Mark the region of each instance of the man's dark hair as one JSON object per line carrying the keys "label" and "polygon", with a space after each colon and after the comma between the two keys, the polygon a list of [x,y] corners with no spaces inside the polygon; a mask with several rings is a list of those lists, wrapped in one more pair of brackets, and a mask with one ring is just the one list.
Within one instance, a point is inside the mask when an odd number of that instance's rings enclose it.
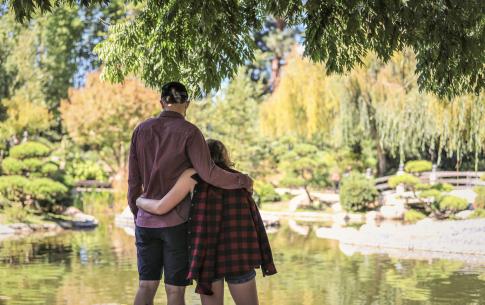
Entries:
{"label": "man's dark hair", "polygon": [[171,82],[167,83],[162,86],[161,99],[170,104],[179,103],[184,103],[188,101],[188,95],[186,87],[182,84],[178,82]]}

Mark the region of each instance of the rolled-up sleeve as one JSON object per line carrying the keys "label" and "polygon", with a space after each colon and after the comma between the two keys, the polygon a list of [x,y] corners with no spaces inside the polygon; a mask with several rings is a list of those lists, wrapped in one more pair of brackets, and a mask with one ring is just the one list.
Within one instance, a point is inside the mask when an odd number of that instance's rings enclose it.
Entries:
{"label": "rolled-up sleeve", "polygon": [[136,144],[138,133],[138,127],[133,132],[131,141],[129,154],[128,175],[128,193],[127,198],[129,207],[136,219],[138,209],[136,205],[136,200],[142,193],[142,182],[138,160],[136,150]]}
{"label": "rolled-up sleeve", "polygon": [[244,188],[251,191],[252,185],[252,180],[246,175],[238,173],[232,173],[221,168],[216,165],[211,158],[208,146],[200,130],[194,129],[188,137],[186,147],[188,156],[194,168],[202,179],[206,182],[220,188],[227,189],[237,189]]}

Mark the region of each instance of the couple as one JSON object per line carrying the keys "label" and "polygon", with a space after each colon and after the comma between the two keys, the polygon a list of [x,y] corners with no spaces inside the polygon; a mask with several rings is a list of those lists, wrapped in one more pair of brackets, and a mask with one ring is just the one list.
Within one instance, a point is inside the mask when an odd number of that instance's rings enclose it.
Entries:
{"label": "couple", "polygon": [[226,149],[220,141],[212,140],[206,141],[198,128],[184,119],[189,103],[186,87],[179,82],[169,82],[162,87],[161,102],[163,110],[159,116],[145,121],[136,127],[132,136],[129,159],[128,204],[135,218],[135,230],[139,279],[139,287],[134,301],[135,305],[152,304],[163,272],[168,305],[183,305],[186,286],[197,280],[196,292],[200,293],[202,305],[223,304],[224,278],[228,284],[231,295],[237,305],[258,304],[255,277],[255,268],[261,268],[264,276],[276,273],[268,240],[260,215],[251,196],[253,182],[248,176],[233,170]]}

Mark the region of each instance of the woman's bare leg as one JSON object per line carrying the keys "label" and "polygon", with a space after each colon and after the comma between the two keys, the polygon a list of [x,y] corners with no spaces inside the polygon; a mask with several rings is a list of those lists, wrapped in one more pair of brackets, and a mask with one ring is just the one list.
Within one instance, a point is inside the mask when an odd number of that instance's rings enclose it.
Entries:
{"label": "woman's bare leg", "polygon": [[223,305],[224,293],[224,280],[222,279],[212,283],[212,290],[214,294],[212,295],[205,295],[201,294],[201,299],[202,305]]}
{"label": "woman's bare leg", "polygon": [[231,295],[236,305],[258,305],[259,303],[258,298],[255,277],[253,279],[247,282],[240,284],[228,284]]}

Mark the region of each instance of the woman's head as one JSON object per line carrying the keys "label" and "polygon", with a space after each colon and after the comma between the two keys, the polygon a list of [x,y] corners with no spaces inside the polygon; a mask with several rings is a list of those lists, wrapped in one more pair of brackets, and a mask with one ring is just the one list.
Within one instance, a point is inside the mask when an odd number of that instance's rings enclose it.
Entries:
{"label": "woman's head", "polygon": [[228,152],[226,148],[222,142],[218,140],[210,139],[208,139],[207,142],[210,151],[211,157],[215,164],[223,168],[230,168],[234,165],[233,164],[230,160]]}

